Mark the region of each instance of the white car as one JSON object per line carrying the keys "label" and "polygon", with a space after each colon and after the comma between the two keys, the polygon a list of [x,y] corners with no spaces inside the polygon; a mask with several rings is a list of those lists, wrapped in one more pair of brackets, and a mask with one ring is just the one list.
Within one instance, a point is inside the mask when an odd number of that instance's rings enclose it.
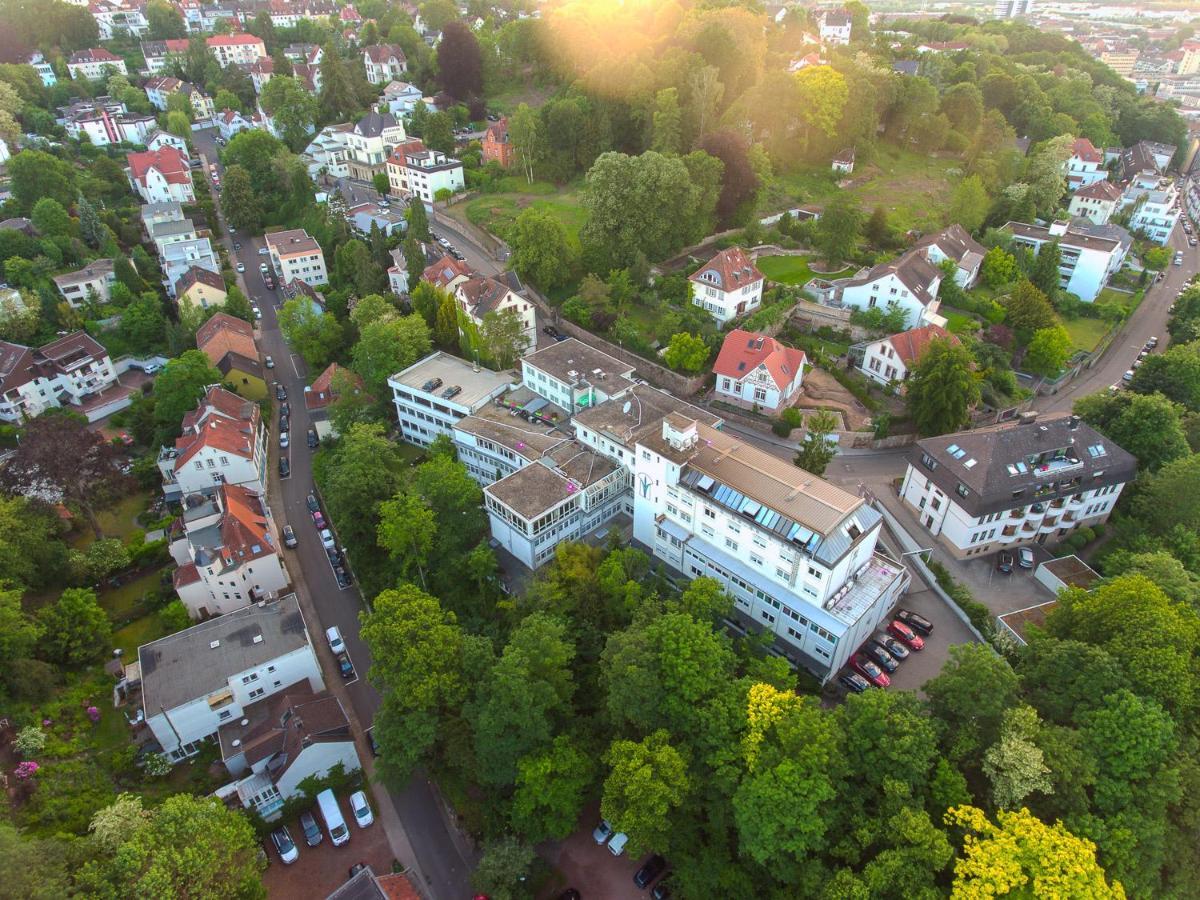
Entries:
{"label": "white car", "polygon": [[322,544],[325,549],[332,549],[336,546],[336,542],[329,528],[320,530],[320,536]]}
{"label": "white car", "polygon": [[619,856],[623,854],[625,847],[628,842],[628,836],[623,832],[619,832],[612,837],[608,844],[609,852],[614,856]]}
{"label": "white car", "polygon": [[269,254],[269,251],[267,247],[262,247],[257,250],[258,255],[264,256]]}
{"label": "white car", "polygon": [[255,318],[258,320],[262,320],[262,313],[260,308],[256,306],[252,306],[252,310]]}
{"label": "white car", "polygon": [[373,824],[374,820],[373,814],[364,791],[357,791],[350,795],[349,800],[354,818],[359,827],[365,828]]}
{"label": "white car", "polygon": [[1122,377],[1123,381],[1127,382],[1131,382],[1134,376],[1134,372],[1132,369],[1126,371]]}
{"label": "white car", "polygon": [[335,655],[346,651],[345,645],[339,630],[335,625],[326,630],[326,636],[332,651]]}
{"label": "white car", "polygon": [[598,845],[602,845],[607,842],[614,832],[607,820],[602,819],[593,832],[593,838]]}
{"label": "white car", "polygon": [[266,356],[264,361],[265,367],[269,369],[273,369],[275,365],[271,355]]}
{"label": "white car", "polygon": [[239,273],[245,273],[245,268],[244,263],[239,261],[236,265],[236,271]]}
{"label": "white car", "polygon": [[281,449],[285,449],[289,447],[289,432],[281,432],[279,436],[279,445]]}

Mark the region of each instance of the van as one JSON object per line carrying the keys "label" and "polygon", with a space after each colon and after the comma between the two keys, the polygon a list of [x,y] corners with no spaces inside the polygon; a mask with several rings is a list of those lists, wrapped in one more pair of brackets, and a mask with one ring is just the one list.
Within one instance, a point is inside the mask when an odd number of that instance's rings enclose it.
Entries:
{"label": "van", "polygon": [[628,842],[628,836],[623,832],[619,832],[613,836],[607,845],[609,852],[614,856],[621,856]]}
{"label": "van", "polygon": [[349,840],[349,831],[332,789],[325,789],[316,796],[318,806],[334,846],[340,846]]}

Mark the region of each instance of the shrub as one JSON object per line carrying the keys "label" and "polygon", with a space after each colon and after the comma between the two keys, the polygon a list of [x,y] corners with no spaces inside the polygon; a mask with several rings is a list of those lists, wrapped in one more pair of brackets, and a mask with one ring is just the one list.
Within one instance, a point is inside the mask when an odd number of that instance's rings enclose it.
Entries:
{"label": "shrub", "polygon": [[780,418],[792,428],[800,427],[803,423],[803,416],[799,409],[793,407],[789,407],[780,414]]}
{"label": "shrub", "polygon": [[45,732],[36,726],[27,726],[20,731],[14,741],[14,749],[23,756],[28,756],[42,753],[46,747],[47,736]]}
{"label": "shrub", "polygon": [[973,626],[991,643],[996,639],[995,626],[991,613],[985,605],[975,600],[969,590],[963,585],[955,580],[945,566],[938,562],[932,560],[926,563],[939,585],[953,601],[966,615]]}
{"label": "shrub", "polygon": [[788,437],[793,429],[794,426],[791,425],[782,419],[779,419],[772,423],[772,429],[775,434],[781,437]]}

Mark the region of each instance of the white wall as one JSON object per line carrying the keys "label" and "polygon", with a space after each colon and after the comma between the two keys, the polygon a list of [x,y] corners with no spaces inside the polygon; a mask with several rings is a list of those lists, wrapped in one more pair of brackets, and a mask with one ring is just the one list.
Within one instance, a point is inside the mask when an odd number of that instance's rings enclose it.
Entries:
{"label": "white wall", "polygon": [[[344,741],[332,742],[317,742],[303,749],[298,757],[288,767],[274,783],[284,800],[298,794],[298,786],[301,781],[310,776],[324,777],[334,765],[341,763],[346,774],[363,768],[352,738]],[[258,770],[265,768],[265,760]]]}
{"label": "white wall", "polygon": [[[909,329],[922,325],[926,308],[899,279],[895,274],[890,273],[871,283],[846,287],[842,290],[841,301],[844,306],[864,310],[877,307],[886,310],[891,304],[895,304],[905,311],[907,316],[905,326]],[[939,281],[931,285],[931,293],[936,296]],[[931,303],[930,312],[936,312],[936,308]]]}

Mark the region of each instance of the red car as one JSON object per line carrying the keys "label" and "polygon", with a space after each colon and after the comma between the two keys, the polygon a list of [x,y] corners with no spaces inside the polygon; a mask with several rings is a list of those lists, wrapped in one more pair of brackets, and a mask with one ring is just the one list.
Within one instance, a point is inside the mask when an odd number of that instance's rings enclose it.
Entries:
{"label": "red car", "polygon": [[889,687],[890,679],[875,662],[871,660],[861,653],[857,653],[851,658],[850,667],[877,687]]}
{"label": "red car", "polygon": [[326,525],[322,512],[318,510],[312,513],[312,516],[314,524],[318,529],[324,529]]}
{"label": "red car", "polygon": [[922,650],[924,646],[923,639],[915,634],[913,630],[903,623],[897,620],[893,620],[888,627],[888,632],[901,641],[912,650],[917,651]]}

